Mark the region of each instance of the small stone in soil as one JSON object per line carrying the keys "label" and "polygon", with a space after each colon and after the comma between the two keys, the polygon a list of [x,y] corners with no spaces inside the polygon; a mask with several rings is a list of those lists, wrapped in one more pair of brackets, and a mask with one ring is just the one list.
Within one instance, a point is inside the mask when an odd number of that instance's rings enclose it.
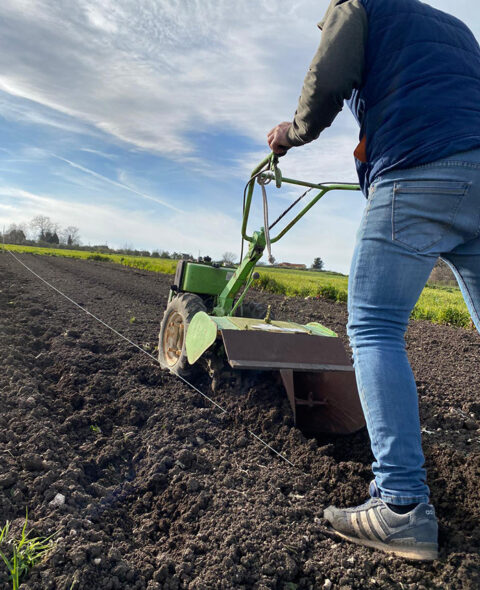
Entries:
{"label": "small stone in soil", "polygon": [[66,500],[65,495],[61,494],[62,493],[57,493],[53,499],[49,502],[50,505],[55,507],[64,505]]}

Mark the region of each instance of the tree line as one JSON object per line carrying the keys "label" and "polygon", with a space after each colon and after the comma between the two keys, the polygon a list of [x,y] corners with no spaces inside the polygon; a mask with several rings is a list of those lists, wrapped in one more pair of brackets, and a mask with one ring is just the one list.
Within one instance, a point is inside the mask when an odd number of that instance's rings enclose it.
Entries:
{"label": "tree line", "polygon": [[[79,228],[71,225],[64,228],[47,216],[39,215],[27,223],[12,224],[0,234],[2,242],[6,244],[26,245],[61,248],[72,248],[106,254],[117,254],[157,258],[177,260],[196,260],[192,254],[188,253],[175,251],[171,252],[163,249],[156,249],[152,251],[135,249],[132,245],[127,244],[121,248],[111,248],[107,244],[85,245],[81,243]],[[226,251],[216,263],[231,266],[238,265],[236,254]],[[311,268],[318,271],[324,269],[324,261],[318,257],[313,262]],[[212,259],[208,256],[204,256],[198,261],[210,263]],[[257,266],[266,266],[266,262],[259,262]]]}
{"label": "tree line", "polygon": [[70,226],[63,228],[57,223],[53,221],[47,216],[39,215],[27,223],[11,224],[7,229],[2,231],[2,242],[12,244],[41,245],[50,246],[54,245],[73,246],[80,246],[80,241],[79,228],[75,226]]}
{"label": "tree line", "polygon": [[71,248],[108,254],[118,254],[179,260],[195,260],[191,254],[175,251],[171,253],[165,250],[156,249],[151,252],[147,250],[139,250],[128,244],[121,248],[112,248],[105,244],[86,245],[81,243],[79,228],[73,225],[63,228],[48,216],[38,215],[26,223],[12,224],[7,228],[0,232],[1,241],[6,244],[25,245],[61,248]]}

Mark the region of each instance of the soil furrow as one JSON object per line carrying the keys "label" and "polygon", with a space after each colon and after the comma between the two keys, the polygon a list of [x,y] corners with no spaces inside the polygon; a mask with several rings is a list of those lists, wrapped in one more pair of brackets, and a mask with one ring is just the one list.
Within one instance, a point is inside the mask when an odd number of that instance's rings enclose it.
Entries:
{"label": "soil furrow", "polygon": [[[414,564],[332,539],[319,516],[327,504],[350,505],[365,500],[372,459],[365,431],[349,437],[306,439],[293,425],[285,395],[272,374],[244,393],[226,388],[212,395],[229,412],[222,414],[169,373],[45,286],[6,253],[0,253],[0,352],[3,370],[0,376],[0,514],[18,530],[28,507],[30,524],[38,535],[58,532],[55,547],[47,561],[33,569],[21,590],[54,589],[273,589],[286,590],[323,588],[329,579],[334,588],[480,588],[480,427],[480,338],[476,332],[413,321],[406,339],[418,386],[429,482],[441,525],[440,560],[432,564]],[[158,328],[173,277],[96,262],[23,255],[21,259],[41,276],[154,355]],[[277,318],[320,322],[337,331],[345,342],[346,306],[322,300],[287,299],[281,296],[252,293],[254,300],[273,304]],[[293,469],[270,453],[246,433],[248,427],[263,437],[298,466]],[[0,572],[0,587],[8,588],[6,573]],[[206,392],[208,383],[202,378],[197,385]]]}

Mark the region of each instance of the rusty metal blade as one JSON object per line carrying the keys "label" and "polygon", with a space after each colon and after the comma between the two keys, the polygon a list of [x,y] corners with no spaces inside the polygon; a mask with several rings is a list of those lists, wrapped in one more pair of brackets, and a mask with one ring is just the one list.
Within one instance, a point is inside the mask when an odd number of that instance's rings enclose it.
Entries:
{"label": "rusty metal blade", "polygon": [[281,375],[293,412],[296,426],[306,434],[315,435],[326,433],[345,434],[356,432],[365,425],[364,417],[358,394],[354,373],[342,372],[300,372],[289,370],[281,370]]}
{"label": "rusty metal blade", "polygon": [[229,364],[234,368],[243,369],[293,369],[297,371],[329,371],[354,372],[340,339],[299,333],[275,333],[252,330],[223,330],[221,334],[225,346],[225,350]]}

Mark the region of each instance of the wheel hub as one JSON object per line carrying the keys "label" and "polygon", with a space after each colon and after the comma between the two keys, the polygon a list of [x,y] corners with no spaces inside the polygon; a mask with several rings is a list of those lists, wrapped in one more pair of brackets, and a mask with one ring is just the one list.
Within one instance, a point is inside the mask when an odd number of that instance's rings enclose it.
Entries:
{"label": "wheel hub", "polygon": [[163,349],[165,358],[169,367],[173,367],[178,361],[182,353],[184,342],[184,321],[182,315],[177,312],[173,312],[168,320],[168,322],[163,337]]}

